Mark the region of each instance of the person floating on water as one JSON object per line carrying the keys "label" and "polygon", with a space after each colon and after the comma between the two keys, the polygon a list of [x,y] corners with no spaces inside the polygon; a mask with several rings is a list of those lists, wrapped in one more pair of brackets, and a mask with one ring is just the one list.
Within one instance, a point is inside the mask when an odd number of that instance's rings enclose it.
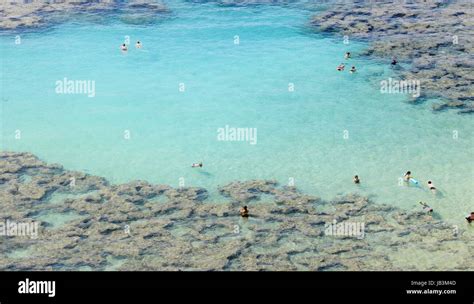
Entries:
{"label": "person floating on water", "polygon": [[239,212],[241,217],[248,217],[249,215],[249,211],[247,206],[243,206],[242,209],[241,207]]}
{"label": "person floating on water", "polygon": [[407,171],[405,175],[404,176],[404,180],[407,182],[412,178],[411,173],[411,171]]}
{"label": "person floating on water", "polygon": [[346,58],[344,59],[350,59],[351,57],[351,53],[350,52],[346,52],[344,57]]}
{"label": "person floating on water", "polygon": [[360,184],[360,180],[358,176],[359,175],[355,175],[353,179],[353,182],[356,184]]}
{"label": "person floating on water", "polygon": [[470,222],[474,221],[474,212],[471,212],[470,215],[468,215],[465,219],[469,222],[467,223],[472,223]]}
{"label": "person floating on water", "polygon": [[398,63],[396,57],[393,57],[391,63],[392,66],[398,65],[396,64]]}
{"label": "person floating on water", "polygon": [[420,201],[419,204],[422,205],[423,209],[423,210],[429,214],[431,214],[433,212],[433,208],[432,208],[427,204],[423,202]]}
{"label": "person floating on water", "polygon": [[136,46],[137,49],[140,49],[142,46],[140,42],[141,41],[137,41],[135,46]]}
{"label": "person floating on water", "polygon": [[203,163],[201,162],[199,163],[194,163],[192,164],[192,168],[200,167],[201,169],[203,167]]}
{"label": "person floating on water", "polygon": [[436,192],[436,188],[432,182],[433,181],[428,181],[427,183],[429,188],[432,192]]}
{"label": "person floating on water", "polygon": [[338,71],[343,71],[345,67],[345,66],[342,62],[337,68]]}
{"label": "person floating on water", "polygon": [[355,73],[356,71],[356,67],[354,66],[352,66],[351,70],[350,68],[350,73]]}
{"label": "person floating on water", "polygon": [[122,51],[127,51],[128,49],[125,43],[123,44],[122,44],[120,48],[121,48]]}

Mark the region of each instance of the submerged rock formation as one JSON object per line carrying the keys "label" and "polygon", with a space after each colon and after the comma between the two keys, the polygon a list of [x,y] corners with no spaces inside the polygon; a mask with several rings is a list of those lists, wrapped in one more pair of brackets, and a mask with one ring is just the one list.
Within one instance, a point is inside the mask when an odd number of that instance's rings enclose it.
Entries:
{"label": "submerged rock formation", "polygon": [[375,2],[357,1],[353,3],[344,1],[330,6],[328,10],[322,12],[312,18],[312,24],[321,31],[326,32],[347,35],[349,39],[369,39],[371,45],[364,55],[370,55],[382,58],[389,64],[392,57],[396,56],[399,60],[411,63],[409,69],[399,69],[399,76],[404,79],[416,79],[421,81],[422,96],[440,98],[445,101],[432,105],[435,111],[450,108],[460,109],[459,113],[474,113],[474,46],[471,38],[474,32],[474,9],[471,1],[379,1]]}
{"label": "submerged rock formation", "polygon": [[9,29],[39,27],[47,25],[51,22],[67,18],[74,14],[83,13],[112,13],[119,12],[121,19],[125,22],[136,24],[150,23],[157,14],[167,12],[166,6],[160,0],[131,0],[126,2],[115,0],[16,0],[10,0],[8,1],[2,1],[0,5],[0,29]]}
{"label": "submerged rock formation", "polygon": [[[422,212],[411,213],[390,206],[375,204],[364,197],[353,195],[342,196],[330,201],[303,194],[293,187],[279,187],[275,181],[260,181],[234,182],[219,188],[220,193],[232,201],[226,203],[208,201],[208,192],[201,188],[177,188],[140,181],[111,186],[105,179],[78,172],[65,170],[59,165],[46,164],[30,153],[2,152],[0,156],[0,219],[14,221],[37,221],[41,222],[39,234],[33,239],[26,236],[0,236],[0,270],[252,270],[474,270],[474,245],[470,235],[462,228],[454,234],[452,227]],[[338,230],[337,223],[362,223],[363,234],[355,236]],[[41,216],[46,213],[57,218],[67,214],[69,220],[54,226]],[[249,205],[250,217],[246,219],[239,216],[238,209],[243,204]],[[432,256],[450,256],[450,266],[437,262]],[[416,252],[410,263],[399,262],[407,252]]]}

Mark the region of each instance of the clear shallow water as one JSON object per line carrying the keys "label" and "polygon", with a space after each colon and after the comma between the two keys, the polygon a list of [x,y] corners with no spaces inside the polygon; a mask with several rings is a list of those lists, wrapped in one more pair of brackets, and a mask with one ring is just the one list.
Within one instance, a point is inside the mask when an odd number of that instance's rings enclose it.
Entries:
{"label": "clear shallow water", "polygon": [[[358,58],[357,54],[366,47],[363,43],[342,44],[342,39],[326,37],[312,33],[307,26],[312,12],[295,7],[262,6],[240,7],[219,7],[212,4],[192,4],[173,1],[170,5],[171,13],[155,24],[141,26],[126,24],[114,17],[91,23],[91,18],[70,21],[48,30],[21,34],[22,44],[14,45],[14,33],[0,36],[2,68],[2,150],[33,152],[47,162],[57,162],[72,170],[79,170],[108,178],[111,182],[118,183],[139,179],[178,186],[180,178],[184,178],[186,186],[201,186],[211,190],[211,200],[223,200],[215,194],[217,186],[236,180],[275,179],[284,184],[293,178],[296,186],[308,193],[330,198],[337,194],[357,191],[374,196],[374,201],[419,210],[418,201],[426,201],[448,222],[464,224],[462,217],[474,207],[473,183],[474,179],[472,117],[448,112],[433,114],[428,110],[430,102],[415,106],[407,104],[408,96],[380,94],[379,81],[395,76],[386,65]],[[95,80],[96,95],[93,99],[83,95],[57,95],[55,82],[65,77],[72,80]],[[217,141],[217,129],[227,126],[257,129],[257,144]],[[398,179],[408,169],[424,185],[429,178],[442,191],[442,197],[435,197],[425,188],[399,186]],[[355,55],[348,63],[359,67],[356,74],[334,70],[348,49]],[[118,48],[128,34],[132,43],[141,40],[145,48],[123,54]],[[190,169],[190,163],[204,161],[204,169]],[[360,187],[352,184],[354,173],[363,179]],[[131,139],[124,139],[124,130],[130,130]],[[295,84],[295,92],[287,91],[290,82]],[[15,139],[15,130],[21,130],[21,140]],[[185,83],[185,92],[179,92],[179,83]],[[235,34],[240,37],[240,45],[234,45]],[[452,138],[456,129],[459,138]],[[344,139],[345,129],[350,137]]]}
{"label": "clear shallow water", "polygon": [[54,212],[48,212],[35,217],[36,220],[42,221],[47,223],[51,229],[55,229],[59,228],[66,223],[73,220],[80,219],[81,217],[80,215],[73,212],[60,213]]}

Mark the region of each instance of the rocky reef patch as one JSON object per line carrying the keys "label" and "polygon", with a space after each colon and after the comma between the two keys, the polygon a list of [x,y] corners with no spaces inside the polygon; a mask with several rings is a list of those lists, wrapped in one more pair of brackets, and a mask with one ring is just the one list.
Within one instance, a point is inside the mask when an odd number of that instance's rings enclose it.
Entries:
{"label": "rocky reef patch", "polygon": [[117,0],[11,0],[7,1],[2,1],[0,5],[0,29],[9,30],[20,28],[35,28],[47,26],[53,23],[66,20],[75,15],[84,13],[93,14],[98,18],[107,14],[118,14],[121,21],[125,23],[135,24],[147,24],[153,22],[161,14],[168,12],[167,8],[160,0],[131,0],[126,2]]}
{"label": "rocky reef patch", "polygon": [[471,1],[337,1],[326,10],[319,13],[313,17],[312,24],[318,31],[346,36],[346,39],[366,39],[370,42],[370,46],[363,55],[381,58],[390,64],[392,57],[410,64],[410,68],[403,68],[399,66],[397,71],[401,79],[415,79],[421,82],[422,95],[415,102],[427,98],[438,98],[442,101],[432,104],[432,110],[437,111],[452,108],[463,114],[474,112],[474,47],[472,38],[474,31],[474,9]]}
{"label": "rocky reef patch", "polygon": [[[474,245],[468,232],[461,228],[453,234],[453,227],[422,212],[409,212],[390,206],[373,203],[369,199],[355,194],[338,197],[331,201],[324,201],[317,197],[303,194],[293,187],[279,186],[277,182],[269,180],[237,181],[220,187],[219,191],[226,203],[210,201],[207,189],[193,187],[179,188],[139,181],[116,185],[109,184],[104,178],[64,169],[60,165],[48,164],[29,153],[1,152],[0,157],[0,220],[39,222],[39,232],[35,238],[24,236],[0,236],[0,270],[182,270],[218,270],[222,271],[271,270],[309,270],[320,271],[345,270],[474,270]],[[356,237],[335,226],[342,223],[362,224],[363,234]],[[430,263],[433,256],[449,256],[449,267],[444,263]],[[239,206],[249,205],[250,218],[239,217]],[[400,258],[417,249],[409,264],[400,262]],[[57,217],[53,224],[49,219]]]}

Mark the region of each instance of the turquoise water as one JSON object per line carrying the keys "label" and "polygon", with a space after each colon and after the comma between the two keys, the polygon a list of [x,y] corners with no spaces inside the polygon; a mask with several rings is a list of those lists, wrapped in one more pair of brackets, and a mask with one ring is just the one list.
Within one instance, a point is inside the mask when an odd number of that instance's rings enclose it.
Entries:
{"label": "turquoise water", "polygon": [[[367,46],[363,43],[352,41],[346,46],[341,37],[326,37],[310,31],[309,22],[312,12],[296,5],[277,6],[220,7],[216,5],[169,1],[170,14],[164,14],[158,22],[145,25],[129,25],[114,17],[72,19],[51,29],[20,33],[22,44],[15,44],[15,33],[4,33],[0,38],[2,69],[2,150],[33,152],[47,162],[61,163],[66,169],[83,171],[108,178],[113,184],[139,179],[176,186],[183,177],[186,186],[203,186],[211,191],[211,200],[223,200],[215,194],[217,186],[236,180],[275,179],[285,185],[292,178],[299,189],[328,199],[340,193],[359,192],[372,196],[375,201],[419,211],[418,200],[426,201],[448,222],[464,225],[463,216],[474,209],[473,118],[450,112],[432,114],[429,109],[431,100],[419,105],[408,104],[409,96],[380,94],[380,81],[395,76],[387,65],[356,56]],[[72,80],[95,80],[95,97],[55,94],[56,82],[66,77]],[[217,141],[217,129],[225,126],[257,129],[257,143]],[[408,169],[424,184],[421,188],[400,186],[398,179]],[[343,54],[349,50],[354,54],[347,64],[358,66],[358,73],[337,72],[335,67],[344,61]],[[442,191],[442,196],[434,196],[424,186],[429,178]],[[128,53],[120,52],[119,46],[128,34],[132,44]],[[353,174],[361,176],[361,187],[352,184]],[[190,164],[203,161],[204,169],[191,169]],[[142,41],[143,49],[137,50],[133,46],[136,40]],[[295,92],[288,91],[289,83],[294,83]],[[14,138],[17,130],[21,130],[21,139]],[[126,130],[130,131],[130,139],[123,138]],[[180,93],[180,83],[184,83],[185,91]],[[237,34],[240,44],[234,43]]]}

